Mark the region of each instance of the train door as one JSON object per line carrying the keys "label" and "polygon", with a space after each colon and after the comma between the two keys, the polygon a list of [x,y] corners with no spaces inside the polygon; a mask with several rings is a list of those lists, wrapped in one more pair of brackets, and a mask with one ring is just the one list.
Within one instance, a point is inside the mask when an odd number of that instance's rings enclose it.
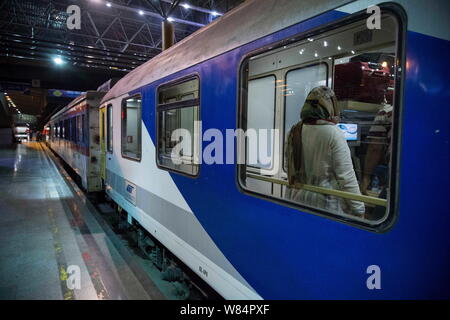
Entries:
{"label": "train door", "polygon": [[99,109],[100,121],[100,145],[101,149],[100,162],[101,160],[100,167],[100,173],[101,177],[104,182],[106,181],[106,118],[106,108],[107,107],[103,106]]}

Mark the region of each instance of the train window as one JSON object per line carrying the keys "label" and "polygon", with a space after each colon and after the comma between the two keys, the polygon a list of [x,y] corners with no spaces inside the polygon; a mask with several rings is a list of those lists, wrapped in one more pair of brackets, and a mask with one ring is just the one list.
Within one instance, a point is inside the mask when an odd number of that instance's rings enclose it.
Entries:
{"label": "train window", "polygon": [[[276,78],[273,74],[268,76],[262,77],[249,80],[248,85],[248,97],[247,126],[256,130],[260,130],[262,129],[269,130],[274,128],[275,118],[275,88]],[[267,152],[266,154],[259,152],[259,144],[256,148],[256,157],[254,163],[250,163],[248,156],[247,165],[262,169],[270,169],[273,165],[273,156],[272,152],[273,146],[273,131],[270,131],[266,138]],[[250,151],[250,144],[247,144],[247,155]]]}
{"label": "train window", "polygon": [[73,127],[72,122],[73,118],[69,119],[68,118],[67,123],[68,130],[67,133],[68,131],[67,139],[71,141],[73,140]]}
{"label": "train window", "polygon": [[[283,148],[287,143],[289,131],[298,121],[302,105],[310,91],[317,86],[327,85],[328,71],[328,64],[322,63],[291,70],[287,72],[285,78],[287,91],[284,95],[285,102],[284,115],[284,125],[283,127],[284,135]],[[284,170],[287,170],[286,165],[286,158],[284,162]]]}
{"label": "train window", "polygon": [[63,137],[64,139],[68,139],[69,133],[68,122],[67,118],[66,120],[63,120]]}
{"label": "train window", "polygon": [[76,122],[77,138],[77,142],[83,142],[82,122],[82,116],[80,115],[76,117]]}
{"label": "train window", "polygon": [[81,117],[81,138],[82,136],[81,140],[83,143],[87,141],[88,139],[88,133],[86,129],[86,122],[85,118],[86,118],[84,114]]}
{"label": "train window", "polygon": [[198,140],[199,134],[199,128],[196,124],[199,119],[199,80],[197,77],[186,79],[158,87],[157,124],[158,143],[157,158],[158,166],[179,172],[194,176],[198,175],[198,160],[199,144]]}
{"label": "train window", "polygon": [[65,139],[68,140],[70,139],[70,123],[69,119],[65,119],[67,120],[64,120],[65,130]]}
{"label": "train window", "polygon": [[[399,62],[397,55],[399,26],[395,17],[384,12],[381,19],[382,29],[368,30],[365,19],[265,52],[253,55],[244,60],[241,70],[242,83],[238,125],[247,133],[239,138],[238,158],[242,158],[241,153],[245,153],[245,160],[239,166],[238,174],[240,186],[247,192],[294,206],[341,220],[357,222],[370,228],[379,225],[387,219],[392,202],[395,181],[391,180],[395,155],[393,145],[394,137],[397,133],[393,121],[399,107],[395,105],[395,92]],[[259,131],[263,128],[274,129],[275,134],[258,135],[256,140],[248,139],[250,128]],[[263,165],[259,163],[259,154],[270,155],[270,160]],[[258,151],[257,161],[249,161],[250,149]],[[266,142],[268,135],[273,141]]]}
{"label": "train window", "polygon": [[141,96],[137,95],[123,100],[122,105],[122,157],[129,158],[135,160],[141,160],[141,125],[142,105],[142,101]]}
{"label": "train window", "polygon": [[70,119],[71,135],[71,141],[76,142],[77,142],[78,137],[77,136],[77,127],[76,123],[77,121],[77,117],[74,117]]}
{"label": "train window", "polygon": [[76,116],[70,119],[71,135],[71,141],[76,142],[77,142],[77,133],[76,128],[77,130],[76,121]]}
{"label": "train window", "polygon": [[67,120],[68,132],[68,140],[73,141],[73,118]]}
{"label": "train window", "polygon": [[66,140],[70,140],[71,138],[70,123],[70,119],[66,119],[65,122],[65,136]]}
{"label": "train window", "polygon": [[107,107],[106,112],[106,124],[107,130],[106,139],[106,148],[108,152],[113,152],[113,123],[112,110],[113,112],[112,106],[110,103]]}

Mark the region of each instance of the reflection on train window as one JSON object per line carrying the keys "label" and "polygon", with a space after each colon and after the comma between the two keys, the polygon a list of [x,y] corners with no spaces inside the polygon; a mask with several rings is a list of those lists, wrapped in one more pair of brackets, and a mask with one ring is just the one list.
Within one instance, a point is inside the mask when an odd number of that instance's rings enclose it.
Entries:
{"label": "reflection on train window", "polygon": [[122,105],[122,156],[128,158],[136,160],[141,160],[141,121],[142,105],[142,101],[140,96],[134,96],[123,100]]}
{"label": "reflection on train window", "polygon": [[107,113],[106,118],[107,135],[106,146],[108,152],[112,152],[113,150],[113,125],[112,110],[113,112],[112,106],[110,103],[107,107],[106,112]]}
{"label": "reflection on train window", "polygon": [[[244,61],[242,70],[243,84],[239,118],[240,127],[245,130],[266,128],[275,129],[277,134],[270,136],[270,143],[260,143],[267,136],[258,136],[258,140],[250,141],[247,135],[239,139],[238,151],[245,152],[246,162],[239,166],[239,183],[245,190],[325,214],[341,217],[374,226],[383,222],[388,217],[389,195],[394,182],[390,180],[393,136],[393,115],[396,111],[394,92],[398,62],[396,55],[398,27],[396,19],[384,13],[381,21],[383,29],[367,30],[365,19],[301,41],[250,57]],[[269,155],[271,160],[263,165],[249,163],[249,146],[252,142],[258,145],[258,154]],[[260,150],[262,144],[266,149]]]}
{"label": "reflection on train window", "polygon": [[[284,127],[283,125],[284,136],[283,147],[286,145],[289,132],[293,125],[294,125],[298,122],[301,109],[308,93],[314,88],[318,86],[327,86],[328,70],[328,65],[324,63],[321,63],[290,70],[286,73],[286,79],[284,95],[285,104],[284,113]],[[284,159],[284,169],[287,170],[286,163],[286,159]]]}
{"label": "reflection on train window", "polygon": [[[276,78],[273,74],[268,76],[248,80],[248,97],[247,126],[261,132],[260,130],[263,129],[269,130],[274,129],[275,119],[275,96]],[[274,141],[273,131],[268,131],[265,142],[268,148],[267,153],[259,152],[259,145],[256,145],[255,152],[255,161],[250,161],[249,156],[247,159],[247,165],[262,169],[270,170],[273,166],[273,139]],[[247,155],[251,152],[249,143],[245,146]]]}
{"label": "reflection on train window", "polygon": [[197,77],[172,84],[161,86],[158,90],[157,120],[158,140],[157,160],[159,166],[194,176],[198,174],[198,152],[199,146],[198,139],[199,135],[198,128],[195,121],[199,121],[199,81]]}

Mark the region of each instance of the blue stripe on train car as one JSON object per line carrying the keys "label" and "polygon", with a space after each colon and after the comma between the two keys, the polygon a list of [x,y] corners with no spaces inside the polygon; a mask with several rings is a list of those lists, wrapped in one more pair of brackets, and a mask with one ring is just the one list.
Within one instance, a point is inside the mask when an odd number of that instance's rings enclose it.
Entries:
{"label": "blue stripe on train car", "polygon": [[[236,167],[232,165],[202,165],[197,180],[173,173],[170,174],[195,215],[208,233],[232,264],[262,297],[269,299],[296,298],[324,299],[331,298],[354,298],[367,299],[390,298],[450,298],[449,279],[450,255],[448,235],[450,224],[446,184],[449,178],[448,127],[449,110],[441,101],[448,101],[449,91],[447,80],[450,68],[447,58],[450,48],[450,42],[408,31],[407,40],[408,69],[405,79],[401,169],[399,219],[392,230],[384,234],[377,234],[241,193],[236,186]],[[335,20],[346,14],[338,12],[329,12],[229,52],[137,90],[143,94],[143,121],[153,141],[156,142],[155,115],[155,94],[157,85],[196,72],[200,73],[201,93],[201,115],[204,130],[211,128],[225,129],[236,128],[237,72],[242,56],[248,52],[279,40]],[[382,273],[382,290],[368,290],[366,286],[366,267],[373,264],[380,265]]]}

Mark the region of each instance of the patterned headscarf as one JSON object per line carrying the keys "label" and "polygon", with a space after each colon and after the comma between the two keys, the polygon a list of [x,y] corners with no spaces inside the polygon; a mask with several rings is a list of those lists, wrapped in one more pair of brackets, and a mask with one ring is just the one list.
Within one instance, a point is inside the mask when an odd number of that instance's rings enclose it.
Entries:
{"label": "patterned headscarf", "polygon": [[319,120],[331,121],[336,123],[339,113],[336,96],[332,89],[328,87],[324,86],[320,86],[311,90],[307,97],[301,112],[300,116],[303,122],[310,124],[316,124],[316,121]]}
{"label": "patterned headscarf", "polygon": [[301,121],[292,127],[289,133],[288,138],[286,152],[288,171],[288,180],[290,185],[294,185],[296,183],[303,183],[305,179],[304,167],[302,153],[302,131],[304,123],[309,124],[318,125],[334,123],[337,123],[339,115],[339,111],[336,97],[332,89],[325,86],[320,86],[311,90],[307,97],[300,114]]}

